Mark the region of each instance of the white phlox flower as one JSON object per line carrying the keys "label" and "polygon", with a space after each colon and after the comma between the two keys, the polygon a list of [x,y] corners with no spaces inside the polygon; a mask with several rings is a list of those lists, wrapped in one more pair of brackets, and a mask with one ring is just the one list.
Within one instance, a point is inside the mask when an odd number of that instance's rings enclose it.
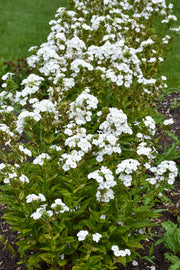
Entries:
{"label": "white phlox flower", "polygon": [[148,157],[149,158],[153,158],[154,156],[152,155],[152,151],[153,151],[151,147],[147,147],[147,143],[146,142],[142,142],[138,145],[137,150],[137,154],[140,155],[144,155]]}
{"label": "white phlox flower", "polygon": [[69,211],[69,207],[68,207],[63,203],[61,199],[57,199],[56,198],[55,203],[52,204],[51,207],[53,209],[57,207],[58,206],[62,207],[61,208],[61,210],[57,210],[54,212],[59,213],[57,212],[63,213],[67,211]]}
{"label": "white phlox flower", "polygon": [[157,167],[148,167],[148,168],[154,175],[154,177],[149,178],[145,179],[150,182],[153,185],[162,181],[166,180],[168,184],[173,185],[178,174],[178,170],[175,162],[174,161],[170,161],[164,160],[166,161],[162,161]]}
{"label": "white phlox flower", "polygon": [[89,232],[85,230],[82,230],[77,233],[78,241],[84,241],[86,237],[89,233]]}
{"label": "white phlox flower", "polygon": [[132,134],[132,129],[128,126],[126,113],[125,115],[122,110],[118,110],[117,108],[109,108],[109,112],[110,111],[106,118],[106,121],[105,121],[101,124],[99,128],[102,132],[115,135],[115,136],[119,136],[123,133]]}
{"label": "white phlox flower", "polygon": [[97,244],[102,237],[102,235],[98,233],[96,233],[92,235],[93,239],[93,241],[97,242]]}
{"label": "white phlox flower", "polygon": [[46,112],[46,111],[51,113],[58,114],[58,112],[56,110],[56,104],[54,104],[49,100],[45,99],[43,100],[42,100],[39,102],[34,103],[32,106],[34,109],[34,113],[40,114],[38,113],[42,112]]}
{"label": "white phlox flower", "polygon": [[8,72],[7,73],[3,75],[1,79],[4,81],[9,80],[7,79],[12,79],[12,77],[14,74],[15,73]]}
{"label": "white phlox flower", "polygon": [[94,69],[92,65],[83,60],[79,59],[74,60],[71,64],[71,70],[75,72],[75,73],[79,73],[80,72],[80,68],[79,67],[87,68],[87,70],[92,71]]}
{"label": "white phlox flower", "polygon": [[12,137],[13,137],[16,135],[12,132],[11,132],[9,127],[5,124],[0,124],[0,131],[1,131],[7,134]]}
{"label": "white phlox flower", "polygon": [[25,87],[22,91],[18,92],[17,90],[15,100],[17,102],[21,100],[23,97],[23,100],[26,96],[31,95],[35,93],[39,90],[39,87],[42,82],[43,80],[44,82],[44,78],[34,74],[30,74],[27,78],[22,81],[21,85],[25,85]]}
{"label": "white phlox flower", "polygon": [[77,163],[81,160],[82,160],[82,159],[85,154],[86,153],[81,150],[79,151],[76,150],[74,150],[70,152],[70,154],[65,153],[61,155],[60,161],[65,161],[64,165],[62,167],[64,171],[67,171],[71,169],[69,168],[75,168],[77,167]]}
{"label": "white phlox flower", "polygon": [[4,183],[6,184],[10,184],[10,179],[16,180],[17,178],[17,174],[14,169],[13,167],[11,171],[12,172],[5,172],[4,176],[5,174]]}
{"label": "white phlox flower", "polygon": [[50,148],[51,149],[56,150],[58,152],[62,150],[63,149],[59,146],[55,145],[51,145]]}
{"label": "white phlox flower", "polygon": [[125,159],[127,160],[123,160],[120,164],[117,165],[116,174],[118,174],[122,172],[127,173],[125,174],[130,174],[137,170],[139,165],[141,164],[136,160],[134,159]]}
{"label": "white phlox flower", "polygon": [[22,183],[26,183],[24,182],[29,183],[29,181],[28,177],[23,174],[19,177],[19,179]]}
{"label": "white phlox flower", "polygon": [[6,166],[4,163],[0,163],[0,170],[3,170]]}
{"label": "white phlox flower", "polygon": [[19,150],[25,154],[26,155],[30,157],[32,156],[32,152],[28,149],[23,147],[23,145],[19,145]]}
{"label": "white phlox flower", "polygon": [[144,120],[143,118],[144,125],[149,129],[147,130],[151,133],[150,134],[154,136],[156,131],[155,128],[156,130],[156,124],[154,120],[151,116],[146,116]]}
{"label": "white phlox flower", "polygon": [[130,256],[131,255],[131,251],[128,249],[122,250],[121,251],[117,245],[113,245],[111,249],[114,253],[114,255],[117,257],[121,257],[119,256],[123,257]]}
{"label": "white phlox flower", "polygon": [[171,119],[167,119],[162,123],[165,125],[172,125],[174,122],[173,118],[169,118]]}
{"label": "white phlox flower", "polygon": [[69,119],[75,119],[75,122],[79,125],[85,124],[87,122],[91,121],[92,112],[90,111],[96,109],[98,104],[98,99],[94,96],[88,93],[90,92],[89,88],[85,88],[85,91],[84,91],[77,97],[75,101],[70,104],[70,110]]}
{"label": "white phlox flower", "polygon": [[125,133],[132,134],[132,130],[128,125],[127,121],[127,117],[123,112],[122,110],[119,110],[115,108],[111,108],[109,109],[110,113],[107,116],[105,121],[99,126],[99,132],[100,134],[93,139],[92,142],[93,145],[98,146],[99,150],[96,154],[96,159],[99,163],[103,161],[103,156],[106,155],[111,155],[114,153],[121,153],[121,149],[119,144],[118,142],[119,136],[123,133]]}
{"label": "white phlox flower", "polygon": [[53,212],[50,210],[46,211],[48,210],[46,210],[47,204],[43,205],[40,205],[42,206],[38,208],[31,216],[34,220],[40,219],[44,213],[45,214],[49,216],[49,217],[53,216]]}
{"label": "white phlox flower", "polygon": [[[99,202],[101,201],[104,202],[108,202],[112,199],[114,199],[114,191],[110,188],[113,187],[117,184],[115,180],[114,179],[113,172],[112,174],[111,170],[106,167],[102,166],[100,169],[88,174],[88,179],[95,179],[99,185],[98,188],[98,190],[96,194],[96,197]],[[102,190],[103,192],[103,193],[101,192]]]}
{"label": "white phlox flower", "polygon": [[24,129],[25,122],[27,118],[30,118],[37,122],[41,119],[41,115],[37,113],[26,111],[28,110],[25,110],[21,112],[18,117],[16,124],[16,129],[18,132],[18,133],[22,134]]}
{"label": "white phlox flower", "polygon": [[34,194],[30,194],[26,197],[26,201],[27,203],[31,203],[31,202],[40,200],[41,201],[46,201],[46,200],[45,196],[41,193],[39,193],[39,195]]}
{"label": "white phlox flower", "polygon": [[45,160],[49,160],[51,157],[46,153],[42,153],[34,159],[33,162],[34,165],[38,165],[37,164],[41,166],[43,165]]}

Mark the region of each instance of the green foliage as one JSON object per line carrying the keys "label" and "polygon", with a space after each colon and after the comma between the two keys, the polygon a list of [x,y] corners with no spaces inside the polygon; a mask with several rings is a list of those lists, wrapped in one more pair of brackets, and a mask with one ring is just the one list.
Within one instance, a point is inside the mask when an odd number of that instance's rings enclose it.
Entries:
{"label": "green foliage", "polygon": [[177,225],[170,221],[166,222],[163,222],[162,225],[166,232],[164,233],[163,237],[156,242],[156,246],[157,245],[161,243],[165,243],[163,244],[173,253],[167,252],[165,254],[165,258],[171,262],[171,267],[170,265],[169,270],[178,270],[180,266],[180,257],[178,256],[177,256],[180,251],[180,229]]}
{"label": "green foliage", "polygon": [[163,242],[164,244],[165,242],[166,247],[172,251],[175,256],[180,250],[180,228],[178,228],[177,224],[172,223],[174,222],[169,221],[168,222],[164,222],[163,221],[162,226],[166,231],[164,234],[163,238],[158,240],[156,244],[157,245]]}
{"label": "green foliage", "polygon": [[170,265],[169,270],[179,270],[180,266],[180,258],[176,256],[169,253],[165,253],[165,258],[171,262],[171,267]]}

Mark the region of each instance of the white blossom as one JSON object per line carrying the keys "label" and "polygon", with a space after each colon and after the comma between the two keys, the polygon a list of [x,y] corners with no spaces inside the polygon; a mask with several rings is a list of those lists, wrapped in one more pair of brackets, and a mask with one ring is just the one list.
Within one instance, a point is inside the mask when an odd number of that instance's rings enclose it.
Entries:
{"label": "white blossom", "polygon": [[46,200],[45,196],[41,193],[39,193],[39,195],[34,194],[30,194],[26,197],[26,201],[27,203],[31,203],[31,202],[40,200],[41,201],[46,201]]}
{"label": "white blossom", "polygon": [[29,183],[29,181],[28,177],[23,174],[19,177],[19,179],[22,183],[26,183],[25,182]]}
{"label": "white blossom", "polygon": [[98,233],[96,233],[92,235],[93,239],[93,241],[97,242],[97,244],[102,237],[102,235]]}
{"label": "white blossom", "polygon": [[51,157],[46,153],[41,153],[40,155],[36,157],[33,161],[33,164],[37,165],[35,164],[37,164],[41,166],[43,165],[45,160],[49,160]]}
{"label": "white blossom", "polygon": [[77,233],[78,241],[84,241],[86,237],[89,233],[89,232],[85,230],[82,230]]}
{"label": "white blossom", "polygon": [[43,214],[47,214],[49,217],[53,216],[53,212],[50,210],[46,211],[46,206],[48,205],[44,204],[46,205],[40,205],[42,206],[38,208],[31,216],[34,220],[40,219],[41,218]]}
{"label": "white blossom", "polygon": [[171,117],[170,119],[166,119],[163,123],[165,125],[170,125],[174,123],[174,121]]}
{"label": "white blossom", "polygon": [[61,199],[57,199],[56,198],[55,203],[52,204],[51,207],[53,209],[57,207],[58,206],[62,207],[61,208],[61,210],[56,211],[56,213],[61,212],[59,213],[63,213],[70,210],[69,209],[64,203],[63,203]]}

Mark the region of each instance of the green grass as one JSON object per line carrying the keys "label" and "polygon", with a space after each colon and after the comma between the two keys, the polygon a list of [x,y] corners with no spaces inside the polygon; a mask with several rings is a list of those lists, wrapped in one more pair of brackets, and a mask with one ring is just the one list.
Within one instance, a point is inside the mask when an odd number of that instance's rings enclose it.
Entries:
{"label": "green grass", "polygon": [[67,4],[67,0],[0,0],[0,57],[6,60],[14,60],[20,58],[25,58],[29,55],[28,50],[31,46],[38,45],[46,41],[47,36],[50,31],[50,27],[48,23],[51,19],[54,19],[55,12],[60,6],[64,6]]}
{"label": "green grass", "polygon": [[[180,88],[177,86],[180,86],[180,34],[178,35],[176,35],[173,41],[169,46],[169,50],[165,59],[161,67],[161,73],[165,75],[168,78],[167,83],[170,89],[167,90],[169,91],[173,90],[173,88],[177,90],[178,91],[180,91]],[[170,0],[172,1],[167,1],[174,4],[174,14],[177,16],[178,20],[177,25],[180,25],[180,0]]]}

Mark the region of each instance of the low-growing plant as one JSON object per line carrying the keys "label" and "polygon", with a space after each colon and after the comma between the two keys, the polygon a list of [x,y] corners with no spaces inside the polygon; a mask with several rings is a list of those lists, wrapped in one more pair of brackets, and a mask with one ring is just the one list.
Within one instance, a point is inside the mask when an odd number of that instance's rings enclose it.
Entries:
{"label": "low-growing plant", "polygon": [[[40,263],[44,261],[49,269],[71,269],[75,270],[86,269],[117,269],[117,263],[125,265],[138,255],[137,250],[143,248],[142,242],[147,236],[141,233],[142,229],[153,226],[152,218],[159,217],[159,212],[155,207],[156,202],[166,198],[164,194],[173,184],[178,173],[175,163],[167,153],[165,158],[157,153],[157,139],[154,138],[157,124],[153,118],[152,102],[164,85],[164,77],[157,78],[157,68],[162,59],[163,49],[170,38],[158,36],[154,30],[155,25],[154,16],[160,16],[162,23],[162,34],[176,18],[172,14],[172,5],[167,6],[163,1],[101,1],[77,1],[70,1],[71,11],[61,7],[57,10],[56,19],[49,22],[52,26],[47,42],[41,45],[39,49],[32,47],[33,55],[27,59],[28,64],[33,68],[33,72],[20,83],[19,88],[12,86],[15,82],[12,73],[6,73],[2,78],[4,88],[0,94],[0,118],[1,150],[0,177],[1,185],[0,201],[7,204],[7,213],[2,217],[18,232],[17,243],[22,262],[26,263],[28,269],[41,268]],[[165,120],[162,125],[162,130],[171,124],[171,120]]]}
{"label": "low-growing plant", "polygon": [[180,250],[180,229],[177,224],[172,223],[174,222],[169,221],[161,223],[163,228],[164,228],[166,232],[164,233],[163,237],[156,242],[156,245],[163,243],[169,251],[164,254],[165,258],[171,262],[171,267],[170,265],[169,270],[179,270],[180,266],[180,258],[178,254],[179,254]]}

